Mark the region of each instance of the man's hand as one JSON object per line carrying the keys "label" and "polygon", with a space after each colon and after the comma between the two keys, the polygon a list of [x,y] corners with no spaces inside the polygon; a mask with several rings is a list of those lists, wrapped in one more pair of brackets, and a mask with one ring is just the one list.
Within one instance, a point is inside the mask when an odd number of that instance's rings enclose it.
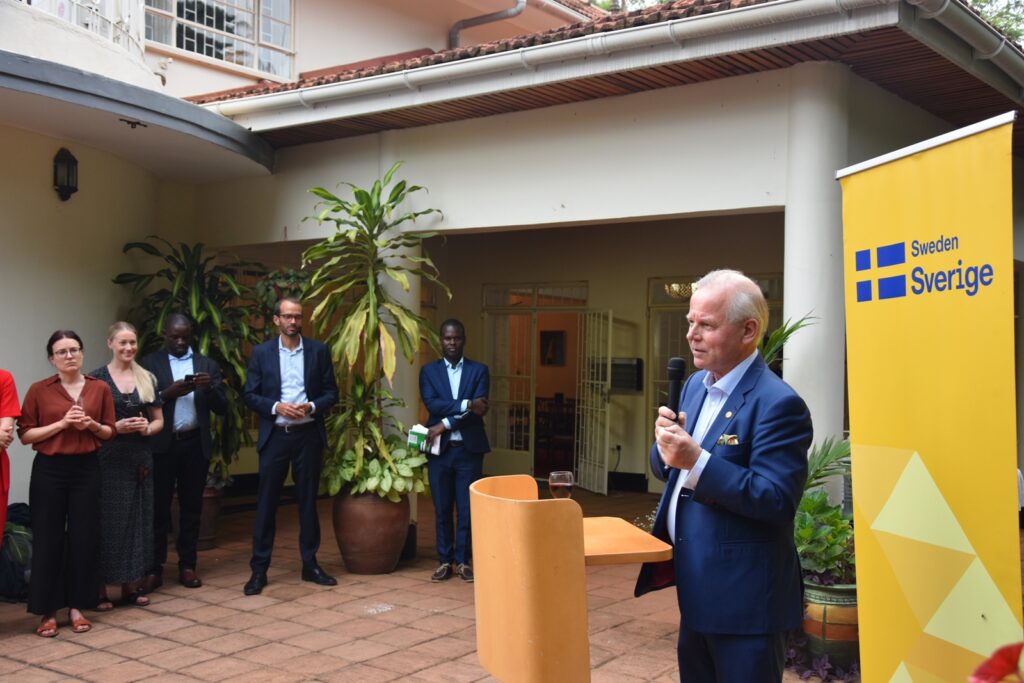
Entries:
{"label": "man's hand", "polygon": [[205,372],[199,372],[194,375],[193,387],[202,391],[206,391],[210,389],[212,379],[210,374]]}
{"label": "man's hand", "polygon": [[472,399],[469,404],[469,410],[476,415],[481,417],[485,416],[489,409],[488,399],[484,397],[479,397],[481,398]]}
{"label": "man's hand", "polygon": [[445,427],[443,423],[439,422],[428,429],[427,437],[427,441],[428,445],[435,439],[439,437],[445,431]]}
{"label": "man's hand", "polygon": [[678,416],[669,408],[661,406],[655,424],[655,439],[659,447],[662,458],[666,465],[679,469],[690,469],[696,462],[702,451],[701,447],[685,430],[686,414],[681,412]]}
{"label": "man's hand", "polygon": [[191,393],[195,387],[195,380],[187,381],[183,379],[174,382],[163,390],[163,398],[166,400],[176,399]]}
{"label": "man's hand", "polygon": [[304,419],[311,409],[308,403],[301,404],[280,402],[277,403],[275,412],[279,415],[288,419],[297,420]]}

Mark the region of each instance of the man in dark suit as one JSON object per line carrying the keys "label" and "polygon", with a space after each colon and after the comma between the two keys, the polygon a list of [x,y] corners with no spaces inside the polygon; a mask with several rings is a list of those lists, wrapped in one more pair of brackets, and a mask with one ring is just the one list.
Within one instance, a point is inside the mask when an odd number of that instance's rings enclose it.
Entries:
{"label": "man in dark suit", "polygon": [[319,566],[316,557],[320,542],[320,525],[316,507],[322,461],[322,452],[327,444],[325,415],[339,398],[332,362],[326,345],[301,335],[302,307],[299,301],[287,297],[275,305],[273,319],[280,332],[279,337],[254,347],[248,369],[244,397],[246,404],[261,418],[257,446],[259,456],[259,484],[250,578],[243,588],[246,595],[259,594],[268,582],[267,575],[274,543],[277,507],[285,479],[291,466],[299,510],[300,528],[299,545],[303,565],[301,579],[323,585],[336,585],[337,581]]}
{"label": "man in dark suit", "polygon": [[[458,320],[450,319],[441,324],[440,333],[443,358],[421,367],[419,382],[421,398],[429,413],[427,444],[440,437],[440,454],[428,458],[428,475],[435,512],[437,545],[439,565],[431,577],[434,582],[444,581],[456,574],[464,581],[472,582],[469,486],[482,476],[483,457],[490,449],[482,418],[488,412],[489,372],[486,365],[464,358],[465,328]],[[457,528],[453,537],[453,504],[457,515]]]}
{"label": "man in dark suit", "polygon": [[182,314],[171,314],[165,320],[164,329],[165,349],[148,355],[140,363],[156,377],[158,392],[163,403],[164,429],[150,438],[154,464],[154,566],[143,580],[143,590],[151,591],[163,584],[163,566],[167,558],[167,537],[171,521],[170,505],[176,488],[178,496],[180,516],[178,522],[177,547],[180,584],[190,588],[200,587],[202,583],[196,572],[198,539],[203,490],[206,484],[212,448],[211,411],[223,416],[227,407],[220,369],[215,361],[192,350],[192,322]]}
{"label": "man in dark suit", "polygon": [[678,650],[680,680],[697,683],[735,683],[781,681],[787,631],[800,625],[802,618],[802,581],[793,536],[793,521],[806,478],[807,451],[812,439],[811,417],[803,400],[767,367],[756,349],[768,319],[768,308],[757,284],[736,271],[713,271],[697,282],[690,302],[688,342],[698,369],[684,384],[677,411],[660,407],[650,459],[653,473],[667,482],[651,532],[674,546],[674,559],[665,563],[643,565],[635,595],[676,584],[681,617]]}

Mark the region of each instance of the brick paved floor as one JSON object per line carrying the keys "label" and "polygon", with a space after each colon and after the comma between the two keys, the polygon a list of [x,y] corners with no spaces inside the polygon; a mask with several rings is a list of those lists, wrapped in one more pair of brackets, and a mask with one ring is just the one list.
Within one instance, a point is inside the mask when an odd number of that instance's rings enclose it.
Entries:
{"label": "brick paved floor", "polygon": [[[432,509],[428,498],[420,498],[419,558],[384,576],[346,575],[332,535],[329,500],[319,502],[324,538],[319,557],[322,567],[339,578],[339,586],[327,588],[300,581],[295,505],[284,505],[279,512],[277,541],[268,586],[260,596],[244,597],[242,587],[247,579],[253,511],[238,512],[221,516],[217,548],[200,553],[201,589],[186,589],[172,580],[154,594],[149,608],[119,607],[108,613],[87,612],[95,627],[86,634],[73,634],[65,623],[54,640],[33,635],[39,618],[26,614],[24,604],[0,604],[0,680],[27,683],[57,681],[129,682],[218,681],[245,683],[307,681],[493,681],[478,664],[475,649],[473,587],[456,579],[436,585],[428,580],[435,563]],[[612,566],[587,569],[591,658],[594,682],[676,681],[675,646],[678,617],[673,594],[666,591],[635,600],[632,595],[637,566]],[[614,493],[606,498],[581,492],[576,496],[587,515],[616,515],[631,520],[655,507],[655,495]]]}

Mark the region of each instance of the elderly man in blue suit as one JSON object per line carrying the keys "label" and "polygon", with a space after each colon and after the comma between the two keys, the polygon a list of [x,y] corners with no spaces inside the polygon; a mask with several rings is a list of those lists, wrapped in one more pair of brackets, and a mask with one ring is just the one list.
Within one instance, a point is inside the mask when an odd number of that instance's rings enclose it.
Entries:
{"label": "elderly man in blue suit", "polygon": [[681,614],[678,653],[680,679],[689,683],[736,683],[781,681],[787,632],[802,621],[802,581],[793,538],[793,521],[806,478],[808,448],[812,439],[811,417],[803,400],[765,365],[757,350],[769,315],[762,291],[739,271],[715,270],[697,282],[690,303],[687,339],[698,371],[689,377],[682,390],[678,411],[660,407],[650,459],[654,475],[667,482],[651,533],[674,545],[674,559],[666,563],[644,565],[637,583],[636,595],[675,584]]}
{"label": "elderly man in blue suit", "polygon": [[[431,577],[434,582],[446,581],[456,574],[464,581],[472,583],[469,486],[482,476],[483,457],[490,449],[482,418],[488,412],[489,374],[487,366],[464,357],[465,329],[459,320],[450,319],[441,324],[440,333],[443,358],[422,367],[419,380],[421,398],[429,413],[427,444],[440,437],[440,454],[428,458],[428,475],[435,512],[437,545],[439,565]],[[453,538],[453,505],[457,514],[457,526]]]}
{"label": "elderly man in blue suit", "polygon": [[316,556],[320,542],[319,520],[316,507],[322,461],[322,452],[327,444],[325,415],[339,398],[332,361],[326,345],[302,335],[302,305],[297,299],[285,298],[275,304],[273,319],[279,330],[279,336],[254,347],[248,368],[244,396],[245,404],[259,415],[260,421],[257,448],[259,456],[259,483],[250,578],[242,589],[245,595],[258,595],[268,583],[267,575],[274,543],[277,509],[282,488],[290,466],[294,482],[300,521],[299,548],[302,561],[301,579],[321,585],[336,585],[337,581],[319,566]]}

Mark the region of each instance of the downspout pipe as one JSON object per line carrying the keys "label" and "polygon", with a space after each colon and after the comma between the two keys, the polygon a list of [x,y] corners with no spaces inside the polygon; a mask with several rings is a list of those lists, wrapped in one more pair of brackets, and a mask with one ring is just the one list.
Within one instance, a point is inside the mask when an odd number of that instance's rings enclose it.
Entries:
{"label": "downspout pipe", "polygon": [[459,35],[462,30],[471,27],[495,22],[516,16],[522,13],[526,9],[527,0],[516,0],[516,4],[510,8],[496,12],[460,20],[451,26],[448,36],[448,45],[449,49],[455,48],[459,46]]}

